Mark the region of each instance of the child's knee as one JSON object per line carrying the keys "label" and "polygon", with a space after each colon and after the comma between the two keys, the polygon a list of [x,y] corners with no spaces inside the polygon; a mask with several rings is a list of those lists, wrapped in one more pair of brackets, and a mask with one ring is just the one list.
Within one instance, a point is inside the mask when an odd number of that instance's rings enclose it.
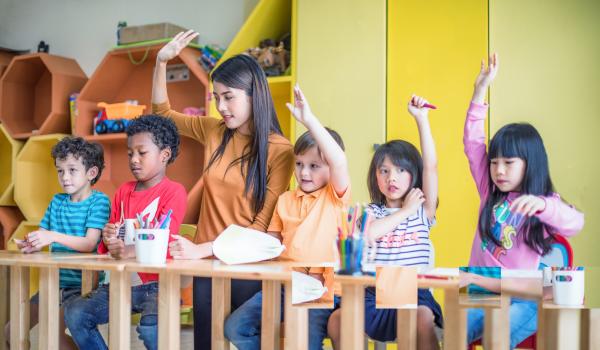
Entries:
{"label": "child's knee", "polygon": [[340,339],[341,318],[341,314],[339,309],[335,311],[334,311],[329,318],[327,326],[327,331],[328,335],[332,340],[336,341]]}
{"label": "child's knee", "polygon": [[432,311],[427,307],[423,306],[419,306],[417,309],[417,331],[426,331],[430,330],[434,328],[434,315]]}

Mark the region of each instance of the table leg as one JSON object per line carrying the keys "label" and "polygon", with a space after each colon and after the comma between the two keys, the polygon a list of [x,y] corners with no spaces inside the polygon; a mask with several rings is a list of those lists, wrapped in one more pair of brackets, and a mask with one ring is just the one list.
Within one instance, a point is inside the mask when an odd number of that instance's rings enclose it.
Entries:
{"label": "table leg", "polygon": [[59,291],[59,269],[55,267],[42,267],[40,270],[39,297],[39,332],[38,341],[40,350],[50,350],[59,348],[59,320],[58,318],[60,306]]}
{"label": "table leg", "polygon": [[10,266],[10,284],[11,288],[10,295],[10,308],[11,330],[10,339],[11,349],[29,349],[29,330],[30,322],[29,317],[30,313],[29,294],[29,267],[17,266]]}
{"label": "table leg", "polygon": [[131,309],[131,293],[130,272],[120,271],[110,271],[109,298],[109,349],[125,350],[130,348]]}
{"label": "table leg", "polygon": [[484,349],[491,349],[504,350],[509,348],[510,344],[510,325],[509,321],[510,301],[510,297],[506,295],[501,295],[500,298],[501,306],[499,309],[491,308],[486,308],[485,311],[484,324],[483,345]]}
{"label": "table leg", "polygon": [[281,281],[268,281],[266,280],[262,282],[262,310],[261,333],[261,349],[268,349],[279,350],[280,346],[281,305]]}
{"label": "table leg", "polygon": [[82,278],[81,295],[85,295],[91,292],[93,288],[94,271],[90,270],[82,270]]}
{"label": "table leg", "polygon": [[467,348],[467,344],[466,315],[467,311],[459,306],[459,288],[454,289],[446,289],[444,301],[445,306],[444,321],[444,349],[449,350],[463,350]]}
{"label": "table leg", "polygon": [[342,284],[342,294],[343,296],[341,304],[341,348],[345,350],[348,349],[362,349],[364,345],[364,286],[351,284]]}
{"label": "table leg", "polygon": [[[10,301],[9,270],[8,266],[1,265],[0,268],[0,326],[4,325],[8,322],[10,318],[10,314],[9,309]],[[10,340],[5,338],[3,328],[0,332],[0,350],[6,350],[6,343]]]}
{"label": "table leg", "polygon": [[229,350],[229,341],[224,336],[224,325],[226,319],[230,313],[231,307],[231,278],[216,277],[212,279],[212,340],[211,350]]}
{"label": "table leg", "polygon": [[397,345],[398,349],[417,350],[417,311],[416,307],[411,309],[398,309],[397,314]]}
{"label": "table leg", "polygon": [[284,345],[284,349],[308,349],[308,309],[303,307],[292,306],[292,285],[291,281],[286,281],[285,286],[285,310],[284,314],[285,318]]}
{"label": "table leg", "polygon": [[181,298],[180,285],[180,275],[172,272],[162,272],[159,277],[159,292],[158,301],[159,305],[158,316],[158,343],[159,349],[170,350],[179,350],[180,346],[180,302]]}

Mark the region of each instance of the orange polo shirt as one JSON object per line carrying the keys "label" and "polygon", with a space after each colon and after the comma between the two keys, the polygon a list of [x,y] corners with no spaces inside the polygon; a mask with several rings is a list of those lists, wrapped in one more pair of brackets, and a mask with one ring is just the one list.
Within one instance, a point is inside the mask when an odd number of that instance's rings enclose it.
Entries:
{"label": "orange polo shirt", "polygon": [[311,263],[335,263],[339,257],[336,244],[336,238],[338,234],[338,227],[341,227],[343,210],[350,200],[350,186],[341,198],[337,195],[332,185],[328,184],[322,188],[311,193],[306,193],[299,189],[283,193],[278,199],[268,230],[270,232],[279,232],[282,237],[282,242],[285,247],[284,251],[280,259]]}

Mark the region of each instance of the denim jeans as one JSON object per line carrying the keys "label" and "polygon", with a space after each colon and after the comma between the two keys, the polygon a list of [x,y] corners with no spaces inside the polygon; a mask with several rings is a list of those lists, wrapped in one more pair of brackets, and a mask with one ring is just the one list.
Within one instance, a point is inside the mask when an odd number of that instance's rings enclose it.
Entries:
{"label": "denim jeans", "polygon": [[[513,349],[521,342],[537,331],[537,303],[534,301],[512,298],[509,312],[510,322],[510,348]],[[469,344],[481,338],[483,334],[484,320],[484,309],[469,309],[467,313],[467,336]]]}
{"label": "denim jeans", "polygon": [[[109,317],[109,284],[103,284],[86,296],[80,297],[68,303],[65,309],[65,323],[70,332],[75,343],[81,349],[108,349],[104,340],[98,329],[98,325],[108,323]],[[134,313],[141,313],[140,322],[136,329],[137,333],[147,349],[157,349],[158,312],[157,308],[158,282],[154,282],[131,287],[131,308]]]}
{"label": "denim jeans", "polygon": [[[260,349],[260,344],[262,301],[262,291],[257,293],[228,317],[225,323],[225,337],[235,345],[238,350],[256,350]],[[339,307],[339,299],[336,295],[333,309],[310,309],[308,313],[309,350],[321,350],[323,341],[327,335],[327,325],[329,317],[334,310]],[[282,304],[281,308],[283,317],[284,304],[285,296],[282,288]]]}

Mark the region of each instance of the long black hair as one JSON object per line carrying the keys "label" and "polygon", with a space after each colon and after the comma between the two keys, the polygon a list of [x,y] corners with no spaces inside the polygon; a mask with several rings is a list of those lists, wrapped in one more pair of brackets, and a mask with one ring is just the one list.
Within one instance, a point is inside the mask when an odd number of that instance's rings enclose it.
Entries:
{"label": "long black hair", "polygon": [[[246,169],[245,196],[252,191],[252,201],[254,213],[258,213],[264,206],[267,188],[267,174],[268,138],[271,133],[282,134],[265,74],[254,58],[241,54],[230,58],[217,67],[211,74],[212,83],[218,82],[228,87],[242,90],[250,97],[252,106],[252,119],[254,130],[250,144],[239,158],[235,159],[229,164],[228,169],[240,162],[243,176]],[[212,155],[207,166],[207,170],[216,161],[221,158],[228,143],[234,135],[235,130],[226,128],[220,144]]]}
{"label": "long black hair", "polygon": [[387,156],[395,166],[403,168],[411,174],[411,183],[404,196],[413,188],[417,188],[422,189],[422,185],[423,163],[421,155],[415,146],[407,141],[399,140],[392,140],[378,147],[371,161],[369,169],[367,182],[370,195],[372,202],[381,205],[386,205],[386,198],[379,189],[377,182],[377,172],[384,160]]}
{"label": "long black hair", "polygon": [[[488,165],[491,170],[491,160],[497,158],[521,158],[525,163],[525,171],[521,185],[520,193],[541,196],[549,196],[555,191],[549,173],[549,166],[547,154],[541,137],[537,130],[529,123],[513,123],[504,126],[496,133],[490,142],[487,159]],[[499,190],[492,180],[491,173],[488,173],[489,180],[488,197],[482,209],[478,225],[482,240],[493,241],[498,247],[502,245],[492,234],[493,207],[504,201],[508,194]],[[528,217],[521,227],[523,231],[525,244],[530,248],[543,256],[549,252],[554,239],[551,231],[547,230],[550,234],[549,238],[544,238],[544,230],[545,226],[536,216]]]}

